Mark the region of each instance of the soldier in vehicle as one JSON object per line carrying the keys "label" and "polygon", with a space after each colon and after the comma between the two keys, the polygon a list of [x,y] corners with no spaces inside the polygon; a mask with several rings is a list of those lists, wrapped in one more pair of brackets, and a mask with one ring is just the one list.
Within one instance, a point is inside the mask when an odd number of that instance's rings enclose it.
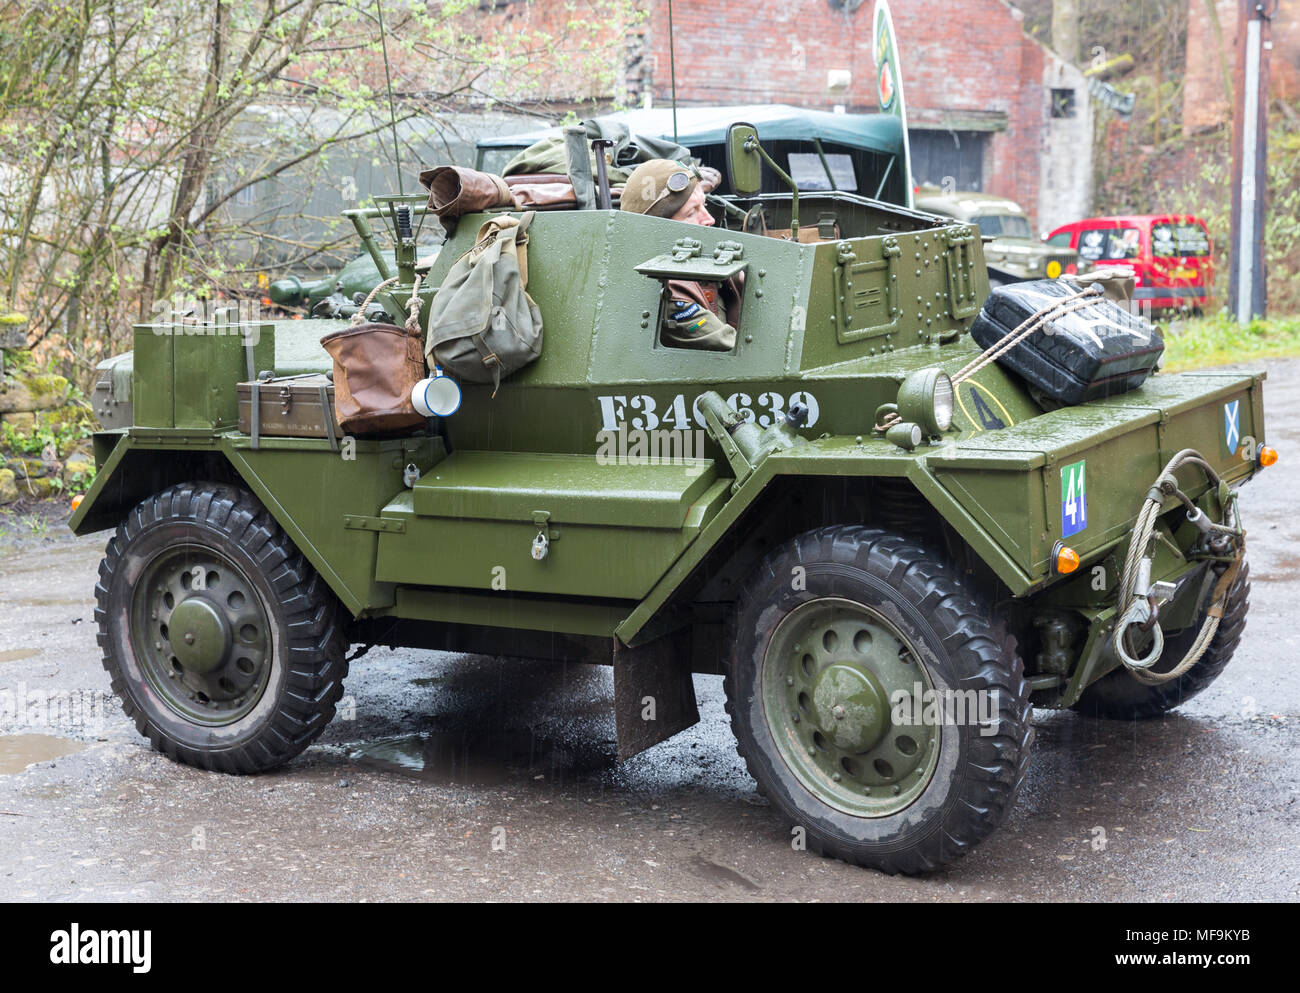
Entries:
{"label": "soldier in vehicle", "polygon": [[[729,351],[735,344],[743,287],[736,277],[719,283],[673,280],[668,282],[670,297],[661,330],[661,340],[666,346],[706,350]],[[705,226],[714,226],[715,220],[705,207],[705,189],[699,178],[679,162],[655,158],[641,164],[630,175],[621,197],[620,209]]]}

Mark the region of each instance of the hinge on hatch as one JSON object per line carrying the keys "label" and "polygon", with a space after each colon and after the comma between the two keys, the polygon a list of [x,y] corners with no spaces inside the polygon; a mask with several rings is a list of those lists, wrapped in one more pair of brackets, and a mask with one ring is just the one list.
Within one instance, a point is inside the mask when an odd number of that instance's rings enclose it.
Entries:
{"label": "hinge on hatch", "polygon": [[344,515],[344,529],[355,530],[365,530],[386,533],[406,533],[406,524],[402,520],[356,515]]}
{"label": "hinge on hatch", "polygon": [[975,287],[974,256],[973,247],[976,241],[975,228],[955,226],[945,229],[945,236],[948,246],[945,253],[948,286],[949,310],[952,317],[958,320],[975,315],[979,309],[979,302]]}
{"label": "hinge on hatch", "polygon": [[692,238],[683,238],[676,241],[671,250],[672,261],[681,262],[700,255],[702,250],[702,245],[700,241]]}
{"label": "hinge on hatch", "polygon": [[716,265],[726,265],[743,256],[743,245],[736,241],[727,240],[719,243],[714,249],[713,260]]}

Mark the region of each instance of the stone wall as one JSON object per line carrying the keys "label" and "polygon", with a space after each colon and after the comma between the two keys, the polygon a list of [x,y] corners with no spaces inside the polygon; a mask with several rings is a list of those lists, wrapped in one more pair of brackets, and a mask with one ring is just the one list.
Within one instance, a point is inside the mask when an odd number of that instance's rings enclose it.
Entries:
{"label": "stone wall", "polygon": [[[94,465],[86,438],[91,427],[89,406],[73,397],[70,382],[64,377],[32,370],[17,345],[26,345],[22,323],[11,318],[0,323],[0,389],[0,507],[14,502],[47,499],[82,490],[94,475]],[[53,442],[40,445],[40,439],[49,435]],[[39,445],[41,452],[26,451]]]}

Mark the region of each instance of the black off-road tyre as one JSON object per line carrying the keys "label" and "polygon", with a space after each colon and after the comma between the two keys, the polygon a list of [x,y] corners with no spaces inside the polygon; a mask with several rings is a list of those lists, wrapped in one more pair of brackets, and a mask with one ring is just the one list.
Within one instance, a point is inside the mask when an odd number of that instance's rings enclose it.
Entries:
{"label": "black off-road tyre", "polygon": [[[237,774],[257,773],[280,766],[302,752],[332,720],[347,671],[341,608],[332,592],[254,495],[236,485],[195,482],[176,485],[143,501],[129,513],[107,545],[96,588],[98,639],[113,689],[127,714],[154,748],[177,761],[208,770]],[[176,657],[183,635],[164,626],[182,602],[199,597],[186,617],[210,617],[228,636],[211,639],[200,688],[214,688],[218,679],[231,688],[227,710],[218,710],[217,689],[211,700],[185,686],[190,677]]]}
{"label": "black off-road tyre", "polygon": [[[810,531],[773,550],[755,571],[741,591],[727,624],[724,686],[738,750],[759,787],[796,832],[803,828],[809,850],[892,874],[929,872],[965,854],[997,828],[1014,802],[1027,768],[1032,738],[1030,692],[1014,642],[989,608],[935,552],[895,534],[859,526],[836,526]],[[813,601],[847,603],[849,613],[862,609],[893,624],[900,645],[913,647],[934,689],[987,691],[995,715],[986,727],[943,725],[931,741],[934,769],[928,781],[918,778],[912,790],[923,790],[902,809],[876,816],[861,816],[837,807],[838,795],[814,793],[832,784],[806,771],[799,775],[777,744],[762,694],[786,692],[779,685],[798,677],[783,676],[770,691],[761,674],[765,665],[782,665],[785,619],[822,609]],[[808,731],[805,719],[774,730],[792,740]],[[891,715],[882,742],[898,729]],[[820,658],[822,672],[828,667],[828,656]]]}
{"label": "black off-road tyre", "polygon": [[[1228,594],[1222,618],[1214,636],[1202,658],[1179,678],[1163,684],[1151,685],[1139,682],[1122,666],[1110,672],[1086,688],[1073,709],[1089,717],[1125,720],[1147,719],[1159,716],[1189,700],[1210,685],[1226,667],[1235,652],[1245,628],[1249,604],[1249,565],[1245,561]],[[1204,607],[1193,624],[1167,637],[1161,657],[1152,668],[1155,672],[1167,672],[1180,662],[1196,639],[1206,616]]]}

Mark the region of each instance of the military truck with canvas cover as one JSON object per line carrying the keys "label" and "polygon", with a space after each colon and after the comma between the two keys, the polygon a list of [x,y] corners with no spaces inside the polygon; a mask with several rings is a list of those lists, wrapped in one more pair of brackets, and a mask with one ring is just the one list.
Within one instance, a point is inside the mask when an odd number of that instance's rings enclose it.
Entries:
{"label": "military truck with canvas cover", "polygon": [[[70,522],[76,534],[111,531],[96,588],[99,640],[115,691],[145,737],[173,759],[217,772],[254,773],[280,766],[308,747],[335,713],[354,646],[401,646],[612,664],[619,757],[636,754],[699,720],[691,673],[721,673],[738,748],[778,817],[802,829],[810,849],[889,872],[926,872],[968,852],[1005,818],[1030,761],[1032,706],[1128,720],[1159,715],[1206,687],[1229,661],[1243,632],[1249,587],[1234,489],[1275,457],[1264,443],[1262,373],[1147,374],[1154,359],[1084,404],[1053,403],[969,333],[990,294],[978,229],[843,191],[764,193],[761,137],[741,125],[729,136],[731,196],[710,198],[713,228],[610,209],[536,210],[527,234],[528,290],[545,322],[541,356],[499,385],[462,381],[459,409],[400,432],[341,437],[329,422],[311,437],[278,435],[241,415],[239,395],[267,391],[272,412],[331,388],[321,322],[137,326],[131,423],[94,436],[99,475]],[[1091,318],[1057,342],[1054,315],[1102,306],[1095,291],[1080,285],[1049,300],[998,341],[1066,362],[1098,343],[1159,354],[1155,329]],[[665,347],[659,333],[672,279],[714,284],[737,276],[744,287],[735,346],[727,353]],[[501,212],[465,216],[429,269],[416,270],[418,232],[394,222],[397,276],[374,295],[387,314],[404,315],[413,294],[422,330],[443,277],[472,246],[481,223]],[[421,217],[421,205],[393,196],[372,215]],[[777,238],[744,231],[760,207]]]}

